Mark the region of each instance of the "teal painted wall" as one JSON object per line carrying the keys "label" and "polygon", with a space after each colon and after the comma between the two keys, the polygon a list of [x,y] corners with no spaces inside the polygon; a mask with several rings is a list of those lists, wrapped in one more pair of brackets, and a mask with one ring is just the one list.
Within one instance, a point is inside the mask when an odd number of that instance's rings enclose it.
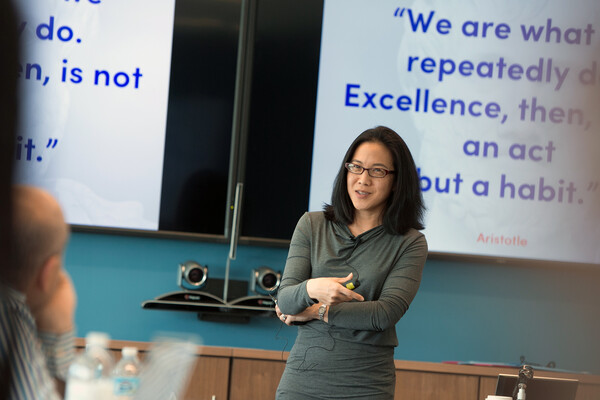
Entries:
{"label": "teal painted wall", "polygon": [[[505,265],[437,260],[427,261],[420,290],[406,315],[396,326],[400,343],[395,352],[396,359],[437,362],[448,360],[497,362],[518,362],[521,354],[531,362],[544,364],[554,360],[557,368],[600,373],[600,269],[574,269],[520,265]],[[201,337],[205,345],[278,350],[289,350],[295,337],[296,328],[283,325],[274,318],[254,318],[247,324],[199,321],[194,312],[143,310],[140,303],[165,293],[178,290],[176,282],[177,264],[190,259],[209,266],[209,277],[223,278],[229,249],[227,245],[192,241],[85,233],[73,233],[65,256],[65,265],[72,277],[78,292],[78,307],[76,313],[77,335],[82,336],[92,330],[105,331],[117,340],[149,341],[159,332],[193,333]],[[247,280],[252,268],[264,265],[283,271],[287,249],[240,245],[236,259],[231,264],[231,279]]]}

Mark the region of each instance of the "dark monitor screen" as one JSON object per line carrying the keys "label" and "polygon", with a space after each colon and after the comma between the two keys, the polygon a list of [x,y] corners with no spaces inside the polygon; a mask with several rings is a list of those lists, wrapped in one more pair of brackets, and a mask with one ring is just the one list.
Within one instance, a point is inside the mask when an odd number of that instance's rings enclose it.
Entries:
{"label": "dark monitor screen", "polygon": [[259,0],[257,9],[255,38],[254,43],[252,86],[246,156],[244,167],[244,201],[241,225],[241,237],[289,240],[298,220],[308,208],[320,47],[323,0]]}
{"label": "dark monitor screen", "polygon": [[[574,400],[576,395],[578,384],[578,380],[570,379],[554,378],[539,377],[531,379],[527,384],[525,391],[527,400]],[[507,396],[512,397],[514,390],[518,383],[518,376],[514,375],[499,374],[496,389],[496,395]]]}
{"label": "dark monitor screen", "polygon": [[166,131],[159,224],[158,230],[199,234],[224,235],[227,203],[227,194],[236,73],[241,0],[224,2],[216,0],[177,0],[175,7],[169,98]]}

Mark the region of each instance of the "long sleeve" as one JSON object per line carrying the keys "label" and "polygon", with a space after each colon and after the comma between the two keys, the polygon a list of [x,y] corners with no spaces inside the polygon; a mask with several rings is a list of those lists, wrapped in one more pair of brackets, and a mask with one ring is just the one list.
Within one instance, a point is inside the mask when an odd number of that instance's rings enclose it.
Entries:
{"label": "long sleeve", "polygon": [[381,331],[395,326],[408,309],[410,304],[414,298],[420,285],[422,272],[427,255],[427,244],[423,235],[417,237],[404,250],[393,268],[385,279],[379,297],[369,301],[343,303],[329,307],[329,324],[350,329]]}
{"label": "long sleeve", "polygon": [[290,243],[290,247],[285,267],[280,286],[278,290],[278,304],[283,313],[292,315],[297,314],[315,303],[308,295],[306,287],[307,281],[312,277],[311,258],[310,250],[311,246],[311,236],[309,220],[306,213],[299,221],[296,227]]}
{"label": "long sleeve", "polygon": [[53,374],[64,374],[72,349],[65,349],[73,344],[73,335],[69,334],[54,338],[55,343],[46,343],[46,351],[54,352],[56,356],[51,362],[50,366],[42,348],[42,343],[37,331],[34,319],[24,301],[24,295],[6,287],[0,298],[0,356],[10,369],[10,384],[9,399],[26,400],[30,399],[43,400],[57,400],[61,398],[56,390],[54,378],[64,378]]}
{"label": "long sleeve", "polygon": [[44,332],[39,332],[39,336],[41,341],[41,345],[46,358],[46,363],[51,376],[66,382],[68,369],[75,357],[74,332],[73,331],[63,334],[56,334]]}
{"label": "long sleeve", "polygon": [[305,213],[298,223],[293,236],[278,296],[279,308],[286,314],[297,314],[315,302],[306,292],[306,281],[311,278],[326,277],[346,277],[351,271],[360,284],[355,290],[366,299],[362,302],[355,301],[333,305],[329,308],[328,324],[315,320],[308,323],[311,327],[327,331],[332,337],[381,345],[397,345],[395,326],[408,309],[418,290],[427,254],[427,243],[423,234],[415,230],[410,230],[404,235],[387,234],[381,225],[356,237],[352,235],[347,226],[327,221],[322,213]]}

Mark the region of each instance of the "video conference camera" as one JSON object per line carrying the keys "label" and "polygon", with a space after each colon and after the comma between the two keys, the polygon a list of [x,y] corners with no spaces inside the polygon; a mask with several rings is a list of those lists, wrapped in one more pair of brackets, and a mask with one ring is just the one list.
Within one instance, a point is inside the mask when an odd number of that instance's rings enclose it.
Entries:
{"label": "video conference camera", "polygon": [[179,266],[177,282],[180,287],[185,290],[201,290],[206,284],[208,273],[208,268],[194,261],[187,261]]}
{"label": "video conference camera", "polygon": [[273,294],[278,288],[281,282],[281,273],[275,271],[270,268],[265,266],[262,266],[252,270],[251,274],[250,283],[250,287],[251,291],[257,294]]}

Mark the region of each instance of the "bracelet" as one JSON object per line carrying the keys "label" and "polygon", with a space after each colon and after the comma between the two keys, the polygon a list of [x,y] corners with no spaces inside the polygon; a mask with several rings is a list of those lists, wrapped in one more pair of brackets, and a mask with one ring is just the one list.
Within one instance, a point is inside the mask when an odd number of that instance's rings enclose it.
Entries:
{"label": "bracelet", "polygon": [[319,319],[320,321],[324,321],[324,316],[326,312],[327,308],[327,305],[324,304],[319,307],[318,312]]}

